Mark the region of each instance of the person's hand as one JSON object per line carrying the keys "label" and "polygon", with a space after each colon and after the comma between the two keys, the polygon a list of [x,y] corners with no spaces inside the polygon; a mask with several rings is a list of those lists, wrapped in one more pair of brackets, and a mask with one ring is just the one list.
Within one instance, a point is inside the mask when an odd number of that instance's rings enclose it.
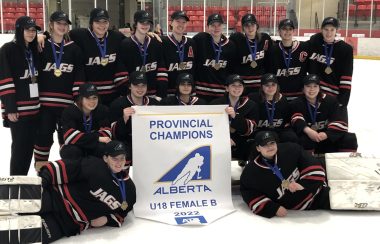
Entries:
{"label": "person's hand", "polygon": [[104,143],[108,143],[112,140],[108,137],[99,137],[98,141],[99,139],[99,142]]}
{"label": "person's hand", "polygon": [[162,42],[162,41],[161,37],[157,34],[153,32],[148,32],[147,35],[153,38],[157,39],[157,42],[158,40],[161,44]]}
{"label": "person's hand", "polygon": [[8,113],[7,115],[8,119],[12,122],[17,122],[19,117],[19,113]]}
{"label": "person's hand", "polygon": [[228,106],[225,110],[228,115],[232,118],[234,119],[236,117],[236,113],[234,109],[234,108],[229,106],[229,108]]}
{"label": "person's hand", "polygon": [[305,189],[304,188],[304,187],[296,182],[294,182],[294,181],[290,183],[288,187],[288,190],[293,193],[297,191]]}
{"label": "person's hand", "polygon": [[285,217],[287,215],[287,211],[284,207],[280,206],[277,211],[276,214],[276,216],[281,217]]}
{"label": "person's hand", "polygon": [[105,216],[101,216],[101,217],[91,220],[91,226],[94,227],[100,227],[105,225],[108,221],[107,217]]}
{"label": "person's hand", "polygon": [[37,34],[38,49],[41,53],[42,51],[42,50],[45,46],[44,47],[46,36],[43,34]]}
{"label": "person's hand", "polygon": [[36,161],[34,166],[36,171],[36,172],[40,172],[41,168],[49,163],[49,161]]}
{"label": "person's hand", "polygon": [[322,141],[323,141],[327,139],[328,137],[326,133],[324,132],[320,132],[319,134],[318,132],[319,140]]}
{"label": "person's hand", "polygon": [[320,140],[318,132],[314,130],[309,127],[305,127],[304,129],[304,133],[308,135],[307,136],[313,141],[316,142],[320,142]]}
{"label": "person's hand", "polygon": [[230,139],[230,142],[231,146],[236,146],[236,142],[235,144],[234,140]]}
{"label": "person's hand", "polygon": [[128,108],[124,108],[123,111],[123,118],[125,123],[127,123],[127,122],[129,119],[131,115],[135,113],[135,110],[131,107],[126,107]]}

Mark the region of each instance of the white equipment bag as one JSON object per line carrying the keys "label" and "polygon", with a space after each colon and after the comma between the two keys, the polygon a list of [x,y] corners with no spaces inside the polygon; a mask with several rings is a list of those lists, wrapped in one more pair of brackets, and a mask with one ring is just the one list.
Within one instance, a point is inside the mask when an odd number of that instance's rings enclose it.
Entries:
{"label": "white equipment bag", "polygon": [[6,215],[14,213],[34,213],[40,211],[41,205],[41,198],[42,194],[41,179],[40,177],[16,176],[9,176],[1,177],[0,175],[0,215]]}
{"label": "white equipment bag", "polygon": [[0,243],[3,244],[26,243],[42,243],[42,230],[41,219],[39,215],[19,216],[16,215],[12,216],[0,216]]}
{"label": "white equipment bag", "polygon": [[326,153],[326,164],[328,183],[331,189],[330,192],[330,201],[331,209],[342,210],[380,210],[380,158],[368,155],[362,155],[359,153]]}

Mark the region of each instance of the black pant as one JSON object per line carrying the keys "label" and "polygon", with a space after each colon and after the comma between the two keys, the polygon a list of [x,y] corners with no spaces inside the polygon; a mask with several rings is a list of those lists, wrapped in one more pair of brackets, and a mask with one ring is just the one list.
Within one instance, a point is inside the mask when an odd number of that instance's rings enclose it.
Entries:
{"label": "black pant", "polygon": [[34,148],[34,155],[35,161],[48,161],[51,147],[54,143],[53,136],[55,130],[57,131],[58,137],[58,141],[61,146],[64,142],[63,137],[63,132],[61,124],[61,116],[63,109],[47,108],[42,108],[40,112],[40,118],[38,127],[37,132],[36,142]]}
{"label": "black pant", "polygon": [[33,150],[36,134],[36,130],[38,121],[37,117],[27,120],[20,120],[17,122],[9,122],[9,126],[11,131],[12,142],[11,147],[10,171],[10,175],[27,175],[29,170],[33,154]]}
{"label": "black pant", "polygon": [[302,135],[299,139],[301,144],[305,150],[312,150],[316,153],[321,153],[344,152],[356,152],[357,148],[358,148],[357,139],[355,133],[346,132],[337,140],[333,142],[328,138],[325,140],[321,142],[315,142],[310,139],[306,134],[302,134]]}

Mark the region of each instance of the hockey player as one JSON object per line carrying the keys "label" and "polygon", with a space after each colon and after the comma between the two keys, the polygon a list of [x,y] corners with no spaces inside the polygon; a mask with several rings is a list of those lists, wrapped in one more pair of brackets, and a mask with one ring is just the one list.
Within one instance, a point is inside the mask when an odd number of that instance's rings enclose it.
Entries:
{"label": "hockey player", "polygon": [[329,200],[329,189],[325,183],[326,178],[324,169],[319,162],[308,153],[302,149],[300,145],[290,142],[277,144],[278,141],[276,133],[271,131],[262,131],[255,136],[256,148],[260,154],[246,165],[241,175],[240,182],[240,188],[243,199],[247,204],[253,213],[263,217],[270,218],[275,216],[282,217],[286,217],[288,209],[297,210],[326,209],[330,209]]}
{"label": "hockey player", "polygon": [[234,66],[234,71],[244,79],[245,87],[245,93],[248,94],[253,92],[257,92],[260,86],[260,77],[266,72],[267,66],[268,52],[272,45],[272,40],[268,34],[259,32],[259,25],[254,14],[247,14],[242,17],[241,23],[243,27],[243,33],[238,32],[231,34],[229,39],[233,41],[238,48],[236,53],[239,64]]}
{"label": "hockey player", "polygon": [[124,40],[121,45],[121,53],[118,71],[122,72],[126,72],[130,74],[134,71],[138,71],[145,72],[148,80],[148,89],[147,94],[151,96],[158,96],[159,98],[166,97],[167,93],[168,77],[167,70],[165,66],[163,55],[163,47],[161,43],[154,38],[151,38],[148,33],[153,24],[152,16],[147,12],[143,10],[139,10],[134,15],[134,26],[135,32],[131,37]]}
{"label": "hockey player", "polygon": [[61,125],[61,116],[63,109],[73,104],[74,96],[78,95],[78,91],[79,85],[84,83],[84,72],[83,59],[80,48],[74,42],[69,40],[68,36],[69,26],[71,22],[66,14],[61,11],[56,11],[50,17],[49,30],[50,34],[50,38],[45,40],[44,50],[41,54],[41,68],[39,72],[39,88],[41,105],[39,126],[37,131],[36,142],[34,146],[34,153],[35,161],[47,161],[49,157],[50,149],[53,143],[53,133],[57,129],[59,145],[63,145],[63,137]]}
{"label": "hockey player", "polygon": [[22,16],[16,20],[15,28],[16,30],[14,40],[3,45],[0,50],[0,92],[2,115],[4,122],[4,127],[9,127],[11,132],[12,140],[10,166],[10,175],[27,175],[33,154],[33,149],[40,105],[37,80],[38,74],[38,55],[36,35],[40,27],[36,25],[35,20],[27,16]]}
{"label": "hockey player", "polygon": [[130,74],[129,85],[130,93],[126,96],[120,97],[113,102],[110,107],[110,120],[112,124],[112,133],[115,138],[125,143],[128,149],[129,156],[131,156],[128,160],[132,160],[132,129],[131,116],[135,111],[131,106],[143,106],[158,105],[158,101],[156,99],[146,96],[147,90],[147,83],[148,85],[147,74],[144,72],[139,71],[135,71]]}
{"label": "hockey player", "polygon": [[266,131],[271,130],[276,132],[279,136],[279,142],[298,142],[298,138],[292,128],[290,124],[290,119],[291,113],[289,104],[285,97],[280,92],[280,86],[278,85],[278,81],[275,75],[270,73],[266,73],[261,78],[261,86],[259,90],[259,93],[255,93],[249,97],[258,104],[259,112],[259,118],[257,126],[257,130],[255,133],[259,131]]}
{"label": "hockey player", "polygon": [[304,84],[304,96],[298,98],[291,103],[292,110],[291,123],[299,138],[299,142],[305,149],[318,154],[332,152],[356,152],[357,146],[358,148],[356,134],[348,132],[348,123],[339,107],[336,97],[330,96],[320,91],[320,79],[316,74],[306,75],[303,82]]}
{"label": "hockey player", "polygon": [[165,51],[163,53],[164,57],[164,61],[168,72],[168,95],[175,95],[177,85],[176,81],[179,74],[184,72],[189,74],[194,75],[195,65],[195,45],[193,40],[185,36],[186,28],[189,19],[184,11],[175,11],[171,16],[171,22],[169,26],[173,33],[169,35],[162,38],[163,47]]}
{"label": "hockey player", "polygon": [[106,146],[102,158],[92,157],[86,157],[79,161],[67,160],[64,159],[53,162],[43,163],[38,176],[42,177],[43,190],[42,205],[40,213],[42,220],[43,229],[42,233],[43,237],[43,243],[50,243],[64,236],[74,236],[89,228],[95,228],[105,226],[120,227],[131,210],[136,200],[136,193],[135,186],[132,180],[129,176],[129,165],[126,161],[126,148],[121,142],[115,141],[111,141]]}
{"label": "hockey player", "polygon": [[165,98],[160,101],[160,105],[194,105],[206,105],[206,103],[203,99],[191,95],[193,94],[195,89],[195,85],[194,80],[192,75],[188,73],[181,73],[177,76],[176,85],[176,91],[175,96],[169,96]]}
{"label": "hockey player", "polygon": [[322,28],[321,33],[316,34],[310,38],[311,52],[309,74],[316,74],[320,77],[321,81],[320,85],[323,92],[329,95],[336,96],[340,105],[342,105],[345,109],[349,101],[351,89],[351,84],[353,69],[353,48],[348,44],[341,40],[336,40],[335,38],[339,25],[339,21],[333,17],[328,17],[323,20],[321,28]]}
{"label": "hockey player", "polygon": [[306,75],[308,67],[309,43],[307,42],[301,42],[293,39],[293,35],[295,27],[293,23],[290,19],[285,19],[280,21],[278,29],[281,41],[275,44],[272,49],[270,49],[268,54],[269,62],[269,73],[273,73],[277,76],[278,82],[281,88],[281,93],[285,96],[288,101],[293,100],[302,95],[303,84],[302,79]]}
{"label": "hockey player", "polygon": [[199,97],[209,102],[216,98],[224,96],[225,88],[225,78],[231,73],[236,62],[235,58],[236,56],[236,50],[235,45],[226,38],[222,33],[224,20],[220,14],[212,14],[208,17],[207,24],[208,33],[204,32],[199,33],[193,37],[196,47],[197,52],[196,57],[196,92]]}
{"label": "hockey player", "polygon": [[79,159],[85,156],[92,155],[100,157],[106,143],[110,142],[112,137],[109,119],[108,116],[108,108],[104,105],[100,104],[97,89],[93,84],[86,83],[79,87],[79,94],[76,100],[76,102],[65,109],[62,114],[62,125],[64,136],[64,144],[60,152],[62,159]]}
{"label": "hockey player", "polygon": [[226,112],[229,116],[230,124],[230,137],[232,157],[241,160],[247,160],[249,152],[248,136],[250,136],[256,128],[258,119],[258,112],[257,104],[249,99],[248,97],[242,95],[244,91],[244,80],[238,75],[234,74],[227,77],[225,87],[226,91],[225,96],[216,99],[210,103],[211,105],[227,104]]}

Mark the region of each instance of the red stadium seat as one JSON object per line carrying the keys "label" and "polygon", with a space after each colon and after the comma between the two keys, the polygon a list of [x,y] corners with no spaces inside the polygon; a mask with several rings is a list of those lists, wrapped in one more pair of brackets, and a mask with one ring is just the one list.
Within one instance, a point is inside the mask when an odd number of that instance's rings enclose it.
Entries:
{"label": "red stadium seat", "polygon": [[11,7],[5,7],[7,8],[3,8],[4,13],[12,13],[16,12],[16,9]]}
{"label": "red stadium seat", "polygon": [[42,13],[43,13],[43,8],[37,8],[37,12]]}
{"label": "red stadium seat", "polygon": [[195,14],[199,16],[203,16],[204,12],[200,10],[198,10],[198,12],[197,10]]}
{"label": "red stadium seat", "polygon": [[32,13],[38,12],[37,11],[37,9],[35,8],[29,8],[29,12]]}
{"label": "red stadium seat", "polygon": [[191,16],[189,17],[190,21],[197,21],[198,20],[198,16]]}
{"label": "red stadium seat", "polygon": [[13,13],[4,13],[3,16],[4,19],[14,19],[15,17]]}
{"label": "red stadium seat", "polygon": [[15,12],[20,13],[25,13],[26,15],[26,8],[22,8],[18,7],[18,9],[17,7]]}

